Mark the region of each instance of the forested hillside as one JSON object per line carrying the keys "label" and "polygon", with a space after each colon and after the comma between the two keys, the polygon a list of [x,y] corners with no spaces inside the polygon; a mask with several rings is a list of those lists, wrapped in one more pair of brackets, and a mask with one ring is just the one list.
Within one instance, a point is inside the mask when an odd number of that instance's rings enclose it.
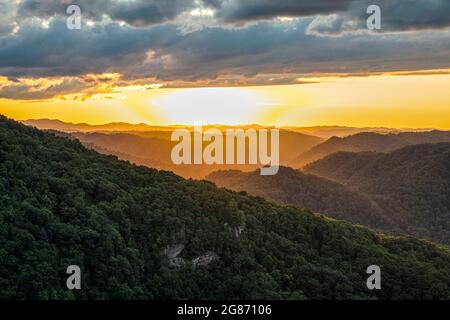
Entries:
{"label": "forested hillside", "polygon": [[392,221],[391,217],[387,214],[369,197],[359,192],[346,187],[341,184],[310,174],[306,174],[300,171],[285,167],[280,167],[278,174],[271,176],[262,176],[259,171],[245,172],[236,170],[216,171],[208,176],[206,180],[213,181],[216,185],[236,191],[246,191],[253,195],[263,197],[284,204],[290,204],[302,208],[307,208],[316,212],[320,212],[335,218],[386,230],[401,230],[398,226],[407,222],[397,221]]}
{"label": "forested hillside", "polygon": [[337,153],[305,167],[305,171],[331,179],[370,195],[397,216],[405,217],[410,223],[410,230],[446,243],[450,242],[450,143],[440,143],[409,146],[387,154],[379,153]]}
{"label": "forested hillside", "polygon": [[[373,299],[450,299],[450,254],[447,248],[412,238],[393,238],[377,234],[367,229],[291,207],[278,206],[262,199],[220,189],[207,182],[187,181],[173,174],[135,166],[87,149],[78,142],[33,129],[0,117],[0,299],[113,299],[226,298]],[[65,286],[67,265],[78,264],[82,271],[82,290],[69,291]],[[373,264],[380,265],[382,272],[382,290],[369,291],[366,286],[366,268]]]}
{"label": "forested hillside", "polygon": [[435,131],[417,132],[407,132],[384,134],[369,132],[364,132],[345,137],[333,137],[305,152],[299,151],[299,155],[295,160],[291,162],[291,166],[295,168],[299,168],[337,152],[343,151],[350,152],[389,152],[410,145],[414,145],[428,143],[433,143],[450,142],[450,131]]}

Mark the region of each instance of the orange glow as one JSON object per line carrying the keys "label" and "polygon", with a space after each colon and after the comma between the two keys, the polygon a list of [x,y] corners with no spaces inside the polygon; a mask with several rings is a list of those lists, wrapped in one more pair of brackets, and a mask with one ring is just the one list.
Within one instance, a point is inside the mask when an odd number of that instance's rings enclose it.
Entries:
{"label": "orange glow", "polygon": [[[18,120],[37,118],[50,118],[73,122],[82,122],[96,124],[120,121],[134,123],[144,122],[154,124],[191,124],[197,121],[204,123],[240,124],[257,123],[265,125],[285,125],[302,126],[329,125],[434,128],[450,129],[450,73],[446,72],[431,74],[397,74],[356,77],[317,77],[318,83],[280,86],[225,88],[159,89],[159,85],[147,86],[138,85],[117,87],[108,82],[108,87],[93,93],[86,101],[74,100],[72,96],[61,97],[57,99],[32,101],[23,101],[0,99],[0,113]],[[103,80],[117,80],[118,74],[103,75]],[[35,80],[38,85],[50,85],[54,82]],[[8,80],[1,78],[0,86]]]}

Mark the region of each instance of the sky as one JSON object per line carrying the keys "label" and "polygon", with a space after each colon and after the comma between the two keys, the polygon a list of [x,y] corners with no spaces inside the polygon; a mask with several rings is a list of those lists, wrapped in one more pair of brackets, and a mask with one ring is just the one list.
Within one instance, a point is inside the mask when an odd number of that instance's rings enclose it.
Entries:
{"label": "sky", "polygon": [[[290,0],[72,0],[0,0],[0,113],[18,120],[42,118],[97,124],[117,121],[156,124],[185,124],[202,123],[286,125],[310,126],[321,125],[373,126],[450,129],[450,0],[320,0],[312,1]],[[381,10],[381,30],[367,30],[368,5],[377,4]],[[81,9],[81,29],[67,28],[67,6],[77,4]]]}

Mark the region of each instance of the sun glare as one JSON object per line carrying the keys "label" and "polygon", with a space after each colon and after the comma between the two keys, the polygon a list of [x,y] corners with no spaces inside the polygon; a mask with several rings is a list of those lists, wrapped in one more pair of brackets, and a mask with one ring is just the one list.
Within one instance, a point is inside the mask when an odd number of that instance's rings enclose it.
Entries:
{"label": "sun glare", "polygon": [[152,107],[158,109],[168,122],[179,124],[192,124],[199,122],[206,124],[235,124],[250,123],[255,120],[255,116],[271,103],[269,99],[262,94],[249,88],[193,88],[171,92],[156,98],[151,101]]}

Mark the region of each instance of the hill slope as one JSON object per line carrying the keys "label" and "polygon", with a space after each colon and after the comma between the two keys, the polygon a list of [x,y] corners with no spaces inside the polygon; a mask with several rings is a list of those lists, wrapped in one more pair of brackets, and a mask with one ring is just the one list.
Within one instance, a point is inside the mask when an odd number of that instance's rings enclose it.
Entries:
{"label": "hill slope", "polygon": [[262,197],[283,204],[289,204],[323,213],[338,219],[343,219],[351,222],[370,226],[376,228],[399,230],[396,226],[403,222],[393,221],[377,204],[364,194],[350,189],[341,184],[310,174],[306,174],[300,171],[284,167],[280,167],[278,174],[273,176],[261,176],[259,171],[245,172],[235,170],[217,171],[207,176],[207,180],[214,182],[216,185],[236,191],[245,191],[253,195]]}
{"label": "hill slope", "polygon": [[433,143],[450,142],[450,132],[446,131],[438,131],[419,132],[403,132],[395,134],[382,134],[370,132],[364,132],[342,138],[337,137],[333,137],[305,152],[299,151],[300,155],[290,163],[295,168],[299,168],[339,151],[354,152],[388,152],[410,145],[429,143]]}
{"label": "hill slope", "polygon": [[[450,254],[448,249],[411,238],[389,238],[365,229],[289,207],[278,206],[257,198],[221,190],[206,182],[186,181],[172,174],[131,165],[86,149],[77,142],[46,133],[0,118],[0,258],[0,299],[77,299],[260,298],[301,298],[320,299],[343,298],[365,299],[450,298]],[[80,265],[82,272],[82,290],[70,291],[65,288],[66,268],[71,264]],[[372,264],[380,265],[383,273],[382,290],[369,291],[366,287],[366,268]]]}
{"label": "hill slope", "polygon": [[398,216],[405,216],[410,222],[413,229],[422,234],[444,242],[450,242],[450,144],[446,143],[409,146],[387,154],[375,153],[336,153],[305,167],[305,171],[336,181],[377,198],[379,203],[384,203],[391,208],[392,213]]}

